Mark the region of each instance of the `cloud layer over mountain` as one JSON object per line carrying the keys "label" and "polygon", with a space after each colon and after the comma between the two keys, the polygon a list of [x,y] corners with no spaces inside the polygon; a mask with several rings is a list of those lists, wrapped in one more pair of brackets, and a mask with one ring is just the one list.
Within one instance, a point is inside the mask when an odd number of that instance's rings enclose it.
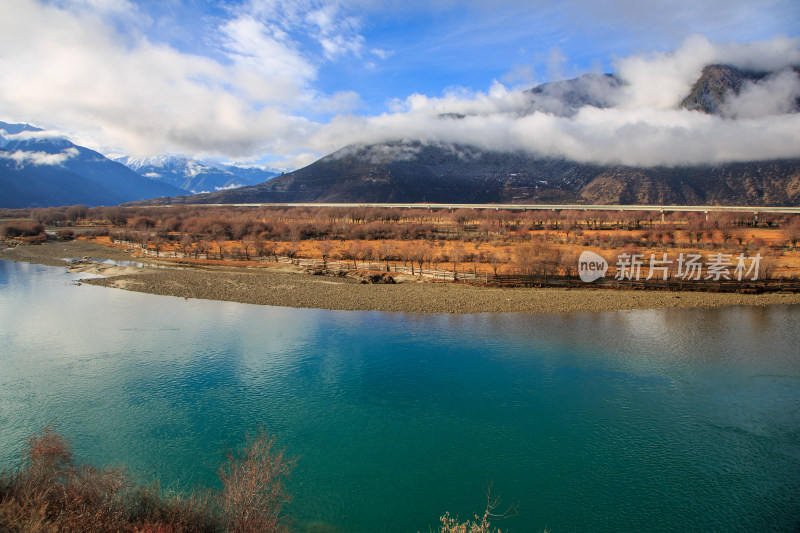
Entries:
{"label": "cloud layer over mountain", "polygon": [[[395,51],[372,46],[366,38],[366,19],[354,13],[396,8],[391,2],[367,1],[352,3],[321,0],[255,0],[230,4],[168,43],[156,37],[161,20],[128,0],[68,1],[5,0],[0,6],[0,119],[33,122],[44,126],[67,129],[78,143],[144,155],[172,152],[252,160],[267,155],[296,167],[350,143],[372,143],[405,139],[466,144],[490,150],[522,150],[535,154],[603,164],[672,165],[800,157],[800,115],[791,112],[800,93],[800,77],[787,67],[800,65],[800,38],[781,37],[746,43],[717,43],[698,35],[686,38],[674,51],[632,55],[612,62],[618,84],[597,75],[589,89],[601,106],[566,108],[556,93],[529,94],[517,83],[495,81],[485,92],[454,88],[437,97],[417,93],[392,102],[383,114],[356,114],[362,97],[357,86],[334,90],[320,90],[326,67],[346,57],[361,59],[366,70],[392,57]],[[718,117],[678,108],[705,65],[717,63],[775,73],[727,99]],[[563,54],[555,47],[548,56],[551,74],[565,66]],[[732,2],[740,8],[727,10],[716,2],[717,12],[743,18],[748,2]],[[569,2],[566,15],[576,17],[581,9],[592,9],[590,2]],[[689,11],[691,4],[655,6],[658,13]],[[503,7],[544,9],[544,5],[508,2]],[[636,18],[621,0],[613,12]],[[446,2],[433,2],[431,9],[447,9]],[[205,44],[201,51],[188,45],[196,40]]]}
{"label": "cloud layer over mountain", "polygon": [[[330,146],[336,141],[346,143],[381,142],[404,139],[457,143],[495,151],[522,150],[536,155],[562,157],[584,163],[617,164],[640,166],[698,164],[800,157],[800,114],[795,112],[800,94],[800,76],[789,67],[800,64],[799,40],[782,39],[761,43],[723,45],[712,43],[701,37],[692,37],[674,52],[619,59],[615,73],[621,84],[603,83],[599,76],[591,89],[595,97],[607,103],[608,107],[584,106],[571,113],[561,113],[546,104],[548,98],[557,99],[559,95],[542,94],[538,99],[544,101],[543,110],[531,110],[530,95],[497,84],[487,93],[464,94],[454,93],[437,99],[415,94],[396,105],[396,112],[374,117],[338,117],[315,135],[314,140],[318,147]],[[773,70],[777,72],[759,81],[746,83],[739,95],[727,95],[722,116],[714,116],[678,107],[707,64],[727,64],[746,70]],[[452,116],[464,116],[460,119],[448,120]]]}

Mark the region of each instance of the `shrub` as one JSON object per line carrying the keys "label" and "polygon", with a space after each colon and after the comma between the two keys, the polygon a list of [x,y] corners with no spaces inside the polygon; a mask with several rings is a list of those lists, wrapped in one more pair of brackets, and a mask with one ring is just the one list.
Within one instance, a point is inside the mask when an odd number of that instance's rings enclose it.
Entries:
{"label": "shrub", "polygon": [[146,216],[138,216],[134,218],[127,221],[127,225],[132,228],[138,230],[143,230],[150,229],[155,227],[157,223],[156,219]]}
{"label": "shrub", "polygon": [[44,234],[44,225],[37,222],[25,220],[14,220],[4,223],[0,229],[0,235],[6,238],[35,237]]}
{"label": "shrub", "polygon": [[246,447],[235,453],[230,453],[225,464],[220,468],[219,475],[223,488],[219,498],[219,505],[227,531],[241,533],[267,533],[283,531],[285,527],[282,507],[292,499],[286,490],[285,483],[295,464],[295,459],[287,458],[284,449],[276,450],[275,439],[262,430],[253,437],[248,437]]}
{"label": "shrub", "polygon": [[[75,234],[73,230],[69,229],[59,230],[56,234],[58,239],[67,241],[75,239]],[[94,231],[94,235],[98,235],[98,231]],[[105,234],[108,235],[107,228]]]}
{"label": "shrub", "polygon": [[[450,516],[449,511],[440,517],[440,526],[437,533],[503,533],[491,524],[491,520],[498,520],[507,518],[513,516],[516,512],[516,506],[509,507],[507,510],[501,513],[495,513],[495,510],[499,504],[499,498],[491,498],[491,483],[486,493],[487,503],[483,515],[474,515],[473,519],[467,520],[462,522]],[[546,528],[543,533],[549,533]]]}
{"label": "shrub", "polygon": [[284,450],[276,450],[275,440],[262,430],[238,453],[229,455],[227,463],[219,470],[224,489],[216,495],[209,492],[182,494],[165,494],[157,485],[139,486],[121,469],[102,469],[74,464],[68,441],[48,427],[41,434],[30,439],[19,467],[14,473],[0,474],[0,532],[88,532],[209,533],[223,531],[248,532],[281,532],[285,526],[281,507],[290,499],[285,489],[285,481],[296,461],[286,457]]}

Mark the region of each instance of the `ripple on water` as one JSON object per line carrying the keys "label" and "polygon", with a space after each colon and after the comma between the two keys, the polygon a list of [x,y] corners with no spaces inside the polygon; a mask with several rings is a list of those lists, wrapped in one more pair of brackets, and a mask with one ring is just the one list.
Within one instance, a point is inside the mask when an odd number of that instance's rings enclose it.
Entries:
{"label": "ripple on water", "polygon": [[244,434],[264,425],[300,460],[292,480],[292,514],[306,531],[425,531],[445,510],[464,518],[482,510],[487,482],[506,504],[519,503],[518,515],[497,525],[503,529],[568,531],[793,530],[800,521],[800,381],[798,308],[658,311],[556,315],[469,315],[457,317],[287,309],[181,299],[69,285],[62,270],[0,261],[0,462],[11,465],[28,436],[50,422],[72,439],[78,456],[102,463],[124,463],[133,471],[158,476],[166,486],[215,483],[215,471],[226,450],[239,445]]}

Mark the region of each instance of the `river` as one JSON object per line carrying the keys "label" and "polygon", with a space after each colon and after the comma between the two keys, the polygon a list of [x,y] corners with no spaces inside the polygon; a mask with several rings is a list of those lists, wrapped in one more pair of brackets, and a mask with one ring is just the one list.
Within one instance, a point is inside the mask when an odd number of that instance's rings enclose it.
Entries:
{"label": "river", "polygon": [[216,484],[216,471],[226,451],[239,445],[247,432],[266,426],[298,461],[290,486],[295,498],[289,509],[300,531],[387,532],[428,531],[445,511],[465,518],[484,509],[488,483],[503,506],[517,506],[516,515],[495,524],[505,531],[745,531],[798,531],[800,518],[800,306],[744,307],[531,315],[434,315],[294,309],[156,296],[78,284],[65,269],[0,261],[0,467],[13,467],[28,437],[50,424],[72,441],[76,457],[101,465],[123,465],[137,475],[178,489]]}

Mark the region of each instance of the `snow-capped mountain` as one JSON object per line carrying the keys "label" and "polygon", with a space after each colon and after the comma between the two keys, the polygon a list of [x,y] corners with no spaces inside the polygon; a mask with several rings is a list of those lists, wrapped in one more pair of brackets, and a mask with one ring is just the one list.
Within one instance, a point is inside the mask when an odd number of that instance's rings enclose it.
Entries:
{"label": "snow-capped mountain", "polygon": [[251,168],[217,164],[212,165],[206,164],[187,158],[169,154],[149,158],[137,158],[130,156],[113,157],[114,160],[125,165],[143,177],[169,184],[191,194],[224,190],[258,184],[275,177],[277,173],[255,167]]}
{"label": "snow-capped mountain", "polygon": [[110,160],[99,153],[74,143],[63,137],[26,124],[10,124],[0,121],[0,207],[13,208],[57,206],[80,204],[91,206],[100,205],[115,205],[120,203],[180,194],[180,190],[167,184],[145,179],[125,166]]}

